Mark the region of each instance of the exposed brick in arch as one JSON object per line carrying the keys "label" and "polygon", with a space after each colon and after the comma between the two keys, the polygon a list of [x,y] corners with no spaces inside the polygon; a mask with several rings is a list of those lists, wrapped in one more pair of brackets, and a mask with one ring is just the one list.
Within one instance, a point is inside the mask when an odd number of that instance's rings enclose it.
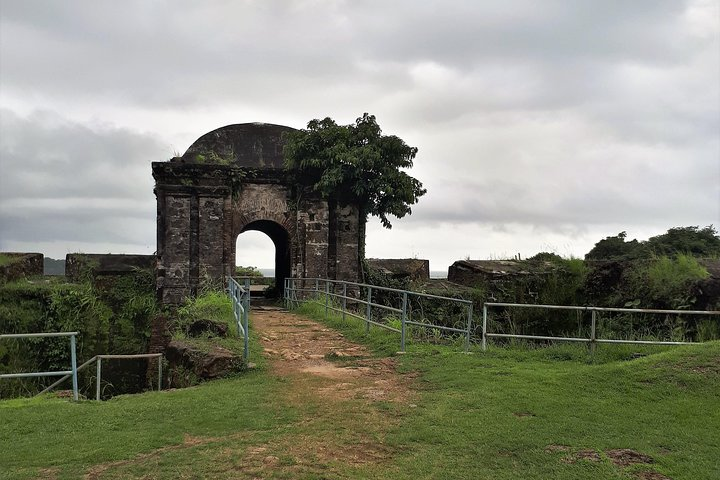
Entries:
{"label": "exposed brick in arch", "polygon": [[[319,277],[357,281],[360,275],[359,246],[365,242],[357,205],[329,204],[310,189],[299,187],[288,178],[282,168],[283,133],[292,130],[288,127],[265,124],[238,124],[220,128],[202,136],[183,155],[166,162],[152,163],[157,201],[157,286],[159,299],[166,304],[180,303],[186,297],[196,294],[203,282],[224,282],[235,270],[236,239],[244,230],[258,230],[268,234],[276,246],[276,268],[278,277],[291,276]],[[282,279],[275,283],[282,288]]]}

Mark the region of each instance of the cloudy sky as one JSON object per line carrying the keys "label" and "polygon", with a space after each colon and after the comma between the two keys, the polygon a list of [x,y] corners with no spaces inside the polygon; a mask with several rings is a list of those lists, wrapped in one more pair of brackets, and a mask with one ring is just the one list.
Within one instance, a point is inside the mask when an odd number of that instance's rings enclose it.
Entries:
{"label": "cloudy sky", "polygon": [[[259,121],[303,128],[311,118],[331,117],[346,125],[366,111],[376,116],[385,133],[397,135],[420,150],[412,172],[429,190],[409,217],[394,222],[390,231],[371,218],[367,241],[368,256],[429,258],[432,270],[442,270],[459,258],[487,259],[549,251],[582,257],[599,239],[625,230],[631,238],[645,239],[675,226],[720,224],[720,0],[610,0],[396,1],[169,1],[123,0],[57,1],[0,0],[0,251],[38,251],[59,259],[68,252],[107,253],[152,253],[155,249],[155,201],[150,164],[182,153],[199,136],[222,125]],[[272,267],[272,243],[261,233],[239,236],[239,263]]]}

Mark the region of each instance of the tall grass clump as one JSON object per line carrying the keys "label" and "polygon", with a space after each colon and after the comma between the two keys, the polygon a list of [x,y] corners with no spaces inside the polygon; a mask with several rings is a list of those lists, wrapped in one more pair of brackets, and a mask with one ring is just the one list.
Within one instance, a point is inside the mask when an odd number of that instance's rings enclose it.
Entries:
{"label": "tall grass clump", "polygon": [[646,281],[647,294],[648,300],[656,304],[663,304],[670,308],[680,309],[689,307],[692,302],[692,298],[688,292],[690,286],[699,280],[706,279],[709,275],[707,269],[700,264],[697,259],[687,254],[679,254],[674,257],[662,256],[655,258],[640,272]]}

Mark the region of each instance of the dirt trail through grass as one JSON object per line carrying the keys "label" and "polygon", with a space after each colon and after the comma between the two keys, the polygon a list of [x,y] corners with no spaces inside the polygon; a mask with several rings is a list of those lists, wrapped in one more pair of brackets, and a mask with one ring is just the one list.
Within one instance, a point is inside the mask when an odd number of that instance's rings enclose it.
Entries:
{"label": "dirt trail through grass", "polygon": [[253,312],[253,328],[259,333],[264,353],[269,358],[273,373],[288,377],[294,390],[304,390],[307,394],[322,397],[324,401],[336,401],[348,399],[363,399],[369,401],[406,401],[409,394],[407,386],[395,373],[395,363],[393,359],[372,358],[366,348],[346,340],[341,333],[306,318],[275,308],[263,308]]}
{"label": "dirt trail through grass", "polygon": [[366,348],[345,339],[341,333],[306,318],[275,308],[261,308],[253,311],[253,327],[259,336],[272,373],[285,379],[287,383],[283,401],[302,412],[301,424],[296,432],[269,444],[251,448],[247,459],[253,466],[250,470],[261,478],[266,476],[303,475],[339,476],[355,467],[381,463],[389,459],[392,454],[384,445],[384,435],[397,420],[399,411],[414,406],[408,378],[395,372],[395,361],[390,358],[373,358]]}

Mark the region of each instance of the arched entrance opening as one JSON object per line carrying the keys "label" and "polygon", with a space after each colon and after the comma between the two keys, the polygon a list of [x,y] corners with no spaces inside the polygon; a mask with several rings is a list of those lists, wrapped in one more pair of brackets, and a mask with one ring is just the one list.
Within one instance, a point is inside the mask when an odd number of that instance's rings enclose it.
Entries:
{"label": "arched entrance opening", "polygon": [[[242,229],[236,238],[236,244],[240,249],[243,243],[240,237],[244,232],[255,231],[265,234],[273,242],[274,250],[275,288],[267,293],[273,296],[281,296],[283,292],[284,280],[290,275],[291,266],[290,238],[289,234],[283,226],[271,220],[257,220],[249,223]],[[237,249],[236,258],[241,261],[248,261],[241,251]],[[249,266],[261,266],[250,260]]]}

